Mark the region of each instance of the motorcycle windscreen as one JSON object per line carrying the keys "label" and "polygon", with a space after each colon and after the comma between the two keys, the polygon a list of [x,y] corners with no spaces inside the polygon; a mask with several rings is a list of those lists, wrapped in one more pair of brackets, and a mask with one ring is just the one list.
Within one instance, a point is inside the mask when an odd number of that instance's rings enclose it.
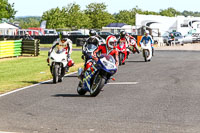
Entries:
{"label": "motorcycle windscreen", "polygon": [[123,48],[125,44],[126,43],[120,43],[119,47],[120,45],[120,48]]}
{"label": "motorcycle windscreen", "polygon": [[97,46],[93,44],[88,44],[86,48],[87,48],[88,52],[92,52],[97,49]]}
{"label": "motorcycle windscreen", "polygon": [[105,54],[103,54],[99,57],[102,58],[104,58],[108,61],[114,64],[115,64],[115,58],[114,60],[113,56]]}
{"label": "motorcycle windscreen", "polygon": [[63,46],[59,45],[57,45],[54,49],[54,50],[57,54],[61,54],[61,53],[66,51]]}

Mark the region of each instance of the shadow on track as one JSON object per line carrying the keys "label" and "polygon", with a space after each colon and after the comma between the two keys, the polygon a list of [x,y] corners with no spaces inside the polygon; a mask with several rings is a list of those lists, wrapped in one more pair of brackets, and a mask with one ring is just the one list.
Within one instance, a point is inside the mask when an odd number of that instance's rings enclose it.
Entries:
{"label": "shadow on track", "polygon": [[54,81],[50,81],[42,83],[43,84],[56,84],[52,82]]}
{"label": "shadow on track", "polygon": [[144,63],[144,61],[131,61],[127,60],[126,62],[131,62],[140,63]]}
{"label": "shadow on track", "polygon": [[54,97],[92,97],[89,95],[85,95],[71,94],[57,94],[55,95],[51,95]]}
{"label": "shadow on track", "polygon": [[69,75],[64,77],[66,77],[66,78],[71,77],[74,78],[72,77],[76,77],[77,79],[78,75]]}
{"label": "shadow on track", "polygon": [[36,81],[21,81],[24,83],[27,83],[36,84],[40,82]]}

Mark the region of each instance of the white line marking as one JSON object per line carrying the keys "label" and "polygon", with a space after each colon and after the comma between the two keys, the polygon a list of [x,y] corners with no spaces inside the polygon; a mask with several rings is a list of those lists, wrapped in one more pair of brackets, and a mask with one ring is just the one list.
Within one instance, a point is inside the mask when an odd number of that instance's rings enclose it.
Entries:
{"label": "white line marking", "polygon": [[121,85],[134,85],[139,83],[137,82],[111,82],[113,83],[108,83],[108,84]]}
{"label": "white line marking", "polygon": [[[21,88],[8,92],[4,94],[1,94],[0,97],[2,97],[16,92],[30,88],[35,86],[40,85],[44,83],[46,83],[50,81],[52,81],[52,79],[50,80],[45,81],[35,84],[25,87]],[[78,71],[74,72],[64,75],[67,76],[72,75],[76,73],[78,73],[76,72]],[[0,133],[1,133],[1,132],[0,131]]]}
{"label": "white line marking", "polygon": [[0,131],[0,133],[18,133],[16,132],[10,132]]}

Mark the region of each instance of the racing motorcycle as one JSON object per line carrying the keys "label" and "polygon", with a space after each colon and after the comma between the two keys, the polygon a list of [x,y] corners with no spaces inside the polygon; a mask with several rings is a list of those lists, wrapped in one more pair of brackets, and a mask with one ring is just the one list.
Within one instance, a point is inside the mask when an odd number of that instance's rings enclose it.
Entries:
{"label": "racing motorcycle", "polygon": [[85,61],[86,62],[90,59],[92,59],[93,53],[97,48],[97,46],[93,44],[87,44],[86,46],[82,48],[82,50],[84,53],[84,57],[83,58]]}
{"label": "racing motorcycle", "polygon": [[68,60],[68,59],[66,55],[66,51],[63,46],[57,45],[49,54],[49,56],[47,60],[48,64],[50,67],[50,71],[53,77],[53,83],[62,82],[63,78],[65,74],[67,68],[68,69],[70,65],[70,62],[72,61]]}
{"label": "racing motorcycle", "polygon": [[129,45],[130,52],[131,50],[134,55],[137,51],[138,55],[140,53],[136,40],[131,39],[130,42],[130,47]]}
{"label": "racing motorcycle", "polygon": [[119,53],[119,65],[124,65],[125,63],[125,61],[127,57],[126,43],[125,41],[119,41],[121,42],[117,45],[117,49]]}
{"label": "racing motorcycle", "polygon": [[151,61],[152,55],[152,48],[150,42],[150,41],[147,43],[141,43],[141,49],[143,53],[143,55],[145,62],[150,61]]}
{"label": "racing motorcycle", "polygon": [[[98,95],[104,86],[108,82],[111,77],[112,76],[116,73],[117,69],[116,65],[115,64],[115,59],[110,55],[102,54],[99,58],[98,56],[98,61],[96,62],[92,60],[92,59],[88,61],[89,65],[89,66],[85,72],[82,79],[79,83],[78,88],[77,86],[77,91],[79,95],[85,95],[87,91],[88,92],[90,93],[90,96],[94,97]],[[78,71],[79,77],[80,77],[82,73],[83,70],[80,67]]]}

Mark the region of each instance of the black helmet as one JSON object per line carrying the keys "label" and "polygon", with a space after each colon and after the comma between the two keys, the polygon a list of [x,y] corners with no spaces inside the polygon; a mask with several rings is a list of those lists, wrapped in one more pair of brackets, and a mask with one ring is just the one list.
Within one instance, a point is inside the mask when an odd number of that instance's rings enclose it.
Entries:
{"label": "black helmet", "polygon": [[61,40],[65,39],[64,38],[64,37],[62,30],[59,34],[60,41]]}
{"label": "black helmet", "polygon": [[125,37],[126,33],[125,31],[121,31],[120,33],[120,37],[123,38]]}
{"label": "black helmet", "polygon": [[89,31],[89,35],[92,36],[96,36],[96,31],[92,29]]}

